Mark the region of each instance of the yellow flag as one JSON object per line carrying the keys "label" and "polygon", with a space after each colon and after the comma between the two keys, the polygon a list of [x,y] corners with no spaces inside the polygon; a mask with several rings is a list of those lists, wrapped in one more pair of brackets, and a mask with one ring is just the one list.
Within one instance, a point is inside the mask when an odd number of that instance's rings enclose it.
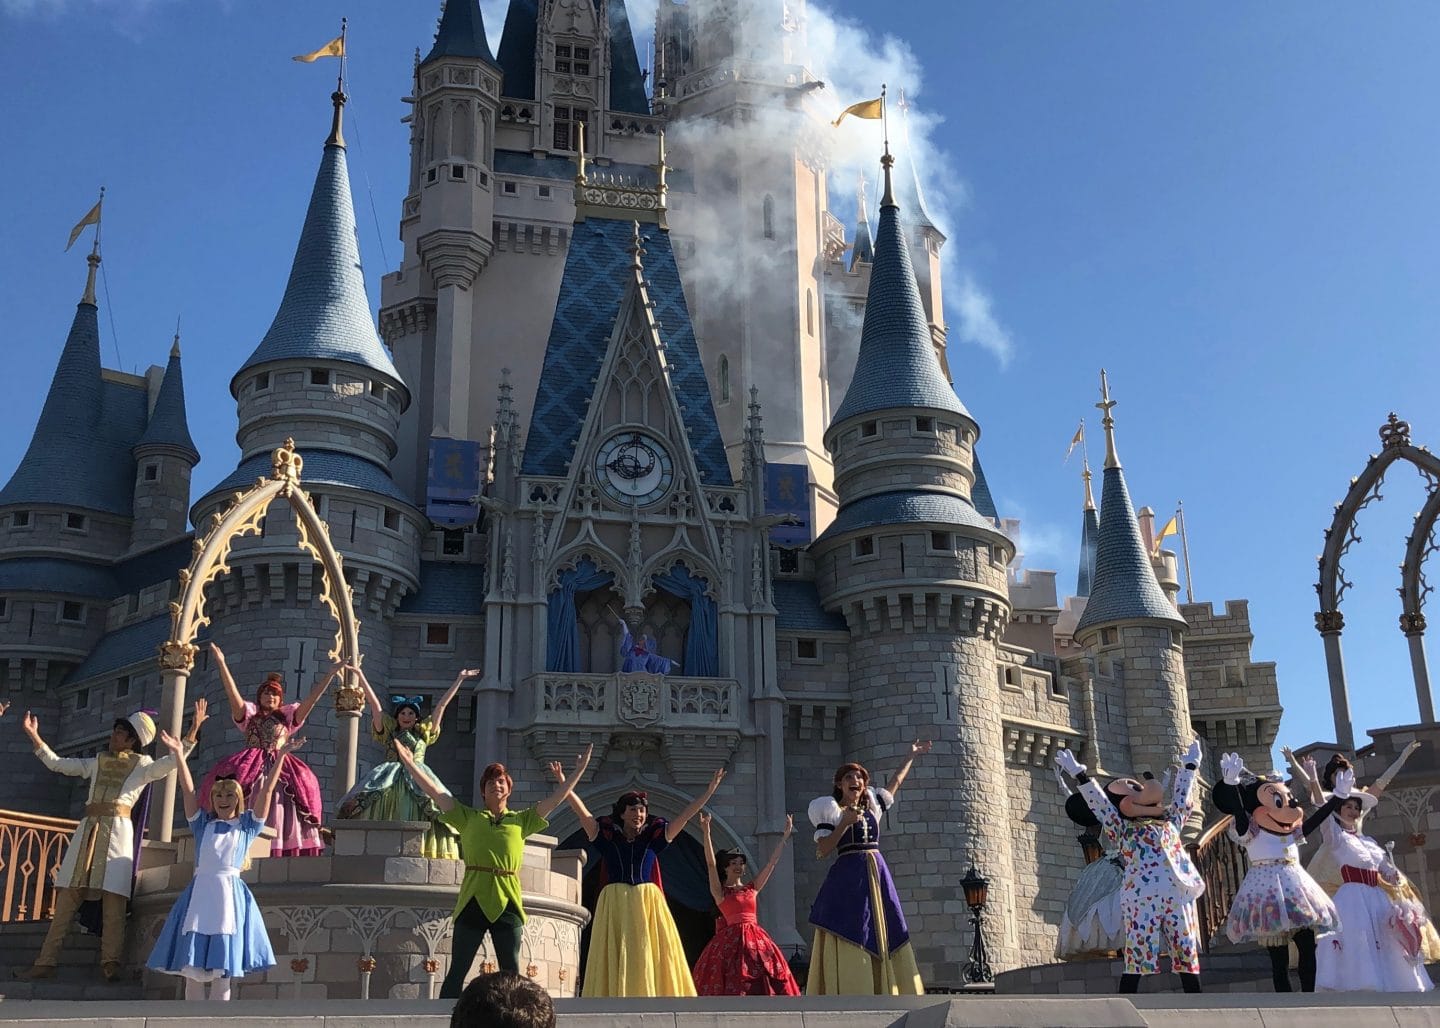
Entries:
{"label": "yellow flag", "polygon": [[850,115],[863,119],[878,120],[883,117],[883,97],[859,102],[845,109],[831,124],[838,127],[845,116]]}
{"label": "yellow flag", "polygon": [[328,57],[344,57],[345,53],[344,46],[344,36],[339,36],[320,48],[308,54],[296,55],[292,59],[300,62],[311,63],[321,58]]}
{"label": "yellow flag", "polygon": [[1073,453],[1075,447],[1084,441],[1084,422],[1082,420],[1068,447],[1065,457],[1066,462]]}
{"label": "yellow flag", "polygon": [[71,247],[86,226],[99,224],[101,217],[101,202],[97,202],[90,210],[72,229],[67,242],[66,251]]}
{"label": "yellow flag", "polygon": [[1156,536],[1154,542],[1154,552],[1159,554],[1163,540],[1170,536],[1178,534],[1178,523],[1177,516],[1172,516]]}

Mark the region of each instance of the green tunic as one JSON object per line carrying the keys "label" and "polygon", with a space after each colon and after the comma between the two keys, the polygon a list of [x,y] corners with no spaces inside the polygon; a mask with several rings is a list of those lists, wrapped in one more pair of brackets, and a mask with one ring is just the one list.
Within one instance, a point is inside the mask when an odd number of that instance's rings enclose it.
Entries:
{"label": "green tunic", "polygon": [[497,820],[485,809],[472,808],[457,801],[452,809],[441,814],[440,820],[459,832],[461,857],[467,864],[453,916],[457,916],[473,897],[486,918],[494,922],[509,904],[513,904],[523,921],[525,917],[522,901],[519,874],[526,838],[548,827],[548,821],[531,808],[507,811]]}

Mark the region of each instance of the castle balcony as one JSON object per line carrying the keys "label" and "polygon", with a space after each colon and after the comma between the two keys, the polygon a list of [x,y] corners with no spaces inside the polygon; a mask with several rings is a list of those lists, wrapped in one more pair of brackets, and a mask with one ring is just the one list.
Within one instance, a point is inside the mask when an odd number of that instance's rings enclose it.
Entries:
{"label": "castle balcony", "polygon": [[846,238],[846,230],[844,224],[828,211],[822,213],[822,249],[828,260],[840,260],[849,245]]}
{"label": "castle balcony", "polygon": [[543,764],[553,760],[570,761],[586,743],[595,743],[597,766],[612,746],[630,747],[649,741],[657,743],[665,765],[679,785],[705,784],[716,767],[724,764],[739,745],[741,683],[729,678],[668,676],[639,673],[596,674],[549,672],[531,676],[522,684],[521,694],[531,696],[530,720],[523,733],[532,753]]}

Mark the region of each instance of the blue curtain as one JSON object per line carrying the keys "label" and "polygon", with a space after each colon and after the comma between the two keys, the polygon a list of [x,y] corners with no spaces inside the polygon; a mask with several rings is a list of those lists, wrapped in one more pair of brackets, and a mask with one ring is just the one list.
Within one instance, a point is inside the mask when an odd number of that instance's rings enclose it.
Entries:
{"label": "blue curtain", "polygon": [[718,627],[717,608],[715,602],[705,594],[708,584],[706,580],[696,576],[682,563],[678,563],[669,570],[652,576],[654,584],[666,592],[689,602],[691,615],[681,672],[684,676],[715,677],[719,675],[718,658]]}
{"label": "blue curtain", "polygon": [[559,587],[550,593],[548,598],[546,671],[575,672],[580,668],[580,653],[577,611],[575,605],[575,593],[593,590],[609,584],[613,581],[612,573],[601,571],[588,557],[582,559],[576,567],[562,572],[559,577]]}

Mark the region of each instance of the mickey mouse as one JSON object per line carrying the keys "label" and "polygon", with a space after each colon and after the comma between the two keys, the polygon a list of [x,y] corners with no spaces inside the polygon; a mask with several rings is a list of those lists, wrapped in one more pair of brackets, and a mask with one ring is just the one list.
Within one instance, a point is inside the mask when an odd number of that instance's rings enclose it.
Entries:
{"label": "mickey mouse", "polygon": [[1246,849],[1251,864],[1228,913],[1225,930],[1232,942],[1256,941],[1268,950],[1276,992],[1292,992],[1288,969],[1289,943],[1293,938],[1299,954],[1298,968],[1302,991],[1315,991],[1317,937],[1338,929],[1340,919],[1329,896],[1300,864],[1297,847],[1349,797],[1353,775],[1343,783],[1337,779],[1333,797],[1306,819],[1302,806],[1279,776],[1258,776],[1245,769],[1238,753],[1222,755],[1220,763],[1223,781],[1215,785],[1212,796],[1217,809],[1234,817],[1232,837]]}
{"label": "mickey mouse", "polygon": [[1067,750],[1061,750],[1054,759],[1059,768],[1076,779],[1080,791],[1067,800],[1066,813],[1081,826],[1101,825],[1107,838],[1119,849],[1125,865],[1120,908],[1125,928],[1124,968],[1119,985],[1119,993],[1137,993],[1140,976],[1158,974],[1161,951],[1167,951],[1185,992],[1200,992],[1199,927],[1194,900],[1204,893],[1205,885],[1182,845],[1180,830],[1193,807],[1191,793],[1202,752],[1198,738],[1186,750],[1166,804],[1163,785],[1147,773],[1143,780],[1117,777],[1102,787],[1088,776],[1086,767]]}

